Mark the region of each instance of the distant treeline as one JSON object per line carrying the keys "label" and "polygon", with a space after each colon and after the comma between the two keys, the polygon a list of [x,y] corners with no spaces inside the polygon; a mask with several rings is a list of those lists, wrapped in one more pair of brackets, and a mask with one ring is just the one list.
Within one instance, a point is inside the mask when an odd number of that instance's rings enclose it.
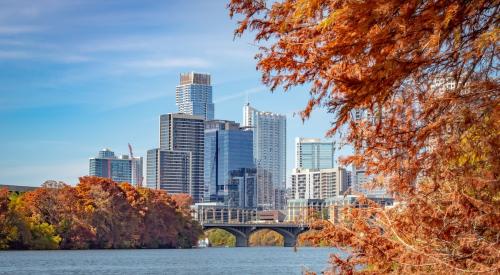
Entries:
{"label": "distant treeline", "polygon": [[191,219],[189,208],[192,199],[187,195],[169,195],[162,191],[145,188],[135,188],[127,183],[117,183],[109,179],[93,177],[81,177],[78,185],[74,187],[63,184],[54,184],[21,194],[9,193],[7,189],[0,189],[0,249],[98,249],[121,248],[189,248],[195,245],[202,232],[200,225]]}

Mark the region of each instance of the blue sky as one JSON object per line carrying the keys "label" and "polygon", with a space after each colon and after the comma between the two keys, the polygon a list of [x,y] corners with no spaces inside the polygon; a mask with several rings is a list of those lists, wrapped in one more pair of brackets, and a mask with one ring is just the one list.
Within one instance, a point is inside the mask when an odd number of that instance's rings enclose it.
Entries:
{"label": "blue sky", "polygon": [[66,0],[0,0],[0,184],[39,185],[46,180],[53,179],[75,184],[78,177],[88,173],[88,158],[96,155],[99,149],[109,147],[117,153],[128,153],[127,142],[132,144],[136,155],[144,156],[147,150],[158,146],[158,118],[160,114],[177,111],[175,104],[175,87],[181,72],[195,71],[212,73],[216,118],[241,122],[243,105],[248,94],[252,105],[260,110],[284,113],[288,116],[287,151],[287,167],[289,172],[294,164],[294,140],[296,136],[323,137],[330,124],[332,116],[319,109],[305,125],[294,113],[304,107],[309,95],[306,88],[298,88],[289,93],[277,92],[273,94],[260,82],[260,73],[256,71],[253,57],[258,48],[248,36],[233,41],[234,21],[230,20],[223,0],[198,1]]}

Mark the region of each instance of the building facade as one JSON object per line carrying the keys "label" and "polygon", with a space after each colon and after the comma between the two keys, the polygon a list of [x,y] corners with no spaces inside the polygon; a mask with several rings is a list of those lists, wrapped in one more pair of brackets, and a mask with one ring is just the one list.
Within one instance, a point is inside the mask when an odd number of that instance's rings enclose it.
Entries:
{"label": "building facade", "polygon": [[[254,183],[247,183],[247,181],[253,181],[255,176],[255,168],[253,154],[253,132],[247,128],[241,128],[239,124],[232,121],[219,120],[205,121],[205,201],[213,201],[229,203],[231,199],[232,206],[237,206],[240,200],[232,197],[230,193],[234,195],[236,190],[242,190],[251,186],[255,187]],[[241,195],[240,197],[246,206],[249,200],[245,200]],[[253,207],[255,200],[251,200],[250,205],[245,207]],[[236,186],[235,182],[241,182],[242,186]],[[241,176],[244,181],[239,181]],[[253,193],[256,192],[249,190]]]}
{"label": "building facade", "polygon": [[347,172],[345,168],[335,167],[337,168],[325,169],[294,169],[291,178],[291,199],[326,199],[342,195],[349,189],[349,181]]}
{"label": "building facade", "polygon": [[[326,199],[295,199],[287,201],[286,220],[288,222],[303,223],[309,223],[315,219],[321,219],[328,220],[333,223],[336,224],[340,222],[344,219],[344,214],[343,210],[348,207],[353,208],[368,207],[368,205],[363,203],[363,204],[359,202],[359,196],[355,195],[347,195],[345,196],[339,196]],[[384,198],[373,196],[368,196],[367,199],[376,203],[382,207],[390,207],[395,204],[393,198]]]}
{"label": "building facade", "polygon": [[[176,193],[180,192],[190,194],[195,202],[199,202],[203,201],[204,189],[204,119],[201,117],[178,113],[176,114],[168,114],[160,116],[160,148],[148,151],[148,186],[155,186],[170,193]],[[189,175],[184,176],[185,172]]]}
{"label": "building facade", "polygon": [[320,141],[322,139],[314,138],[301,138],[297,137],[295,141],[296,148],[295,163],[295,168],[302,169],[318,169],[333,168],[335,163],[334,155],[335,149],[335,142]]}
{"label": "building facade", "polygon": [[[254,158],[257,169],[257,199],[260,207],[266,209],[283,209],[285,206],[283,202],[285,201],[286,167],[286,116],[279,114],[268,112],[261,112],[251,106],[248,102],[243,109],[243,126],[253,128],[253,150]],[[283,198],[278,198],[275,196],[283,196]]]}
{"label": "building facade", "polygon": [[224,186],[224,200],[227,205],[232,207],[249,208],[257,208],[257,185],[256,168],[240,168],[242,169],[231,170],[229,174],[229,179],[228,184]]}
{"label": "building facade", "polygon": [[98,152],[98,156],[89,159],[89,175],[94,176],[108,178],[118,182],[127,182],[136,186],[143,182],[143,173],[142,169],[143,161],[142,157],[136,157],[132,158],[127,155],[122,155],[118,157],[109,149],[104,149]]}
{"label": "building facade", "polygon": [[186,193],[189,194],[192,186],[191,171],[191,152],[187,152],[167,150],[160,150],[160,148],[148,150],[147,155],[147,187],[157,189],[165,190],[169,193],[174,194]]}
{"label": "building facade", "polygon": [[192,115],[199,116],[207,120],[214,120],[214,105],[212,99],[212,93],[211,78],[210,74],[204,74],[191,72],[189,73],[184,73],[180,75],[180,84],[176,88],[176,103],[179,112]]}
{"label": "building facade", "polygon": [[[351,177],[352,181],[353,191],[357,192],[362,193],[369,196],[386,197],[390,197],[387,191],[384,187],[373,188],[369,188],[366,184],[372,181],[376,177],[373,175],[368,175],[365,167],[361,165],[359,166],[353,165]],[[374,116],[364,109],[355,109],[353,115],[356,122],[365,122],[369,124],[374,123]],[[361,155],[365,148],[361,148],[356,153]],[[380,112],[376,110],[375,112]]]}

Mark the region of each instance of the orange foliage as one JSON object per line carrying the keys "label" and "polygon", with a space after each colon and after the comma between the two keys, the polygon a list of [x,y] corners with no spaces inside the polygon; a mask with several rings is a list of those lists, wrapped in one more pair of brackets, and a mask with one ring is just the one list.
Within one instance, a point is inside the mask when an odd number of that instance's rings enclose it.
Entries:
{"label": "orange foliage", "polygon": [[[332,127],[327,136],[337,134],[354,147],[355,153],[342,162],[366,167],[368,174],[379,175],[370,183],[372,187],[385,187],[399,203],[393,207],[386,209],[365,201],[367,207],[346,210],[344,222],[338,226],[323,222],[317,225],[321,232],[309,239],[314,242],[326,242],[347,249],[350,256],[346,258],[332,257],[335,273],[419,273],[498,272],[500,268],[500,143],[500,88],[498,78],[499,1],[474,0],[470,1],[439,0],[427,1],[376,0],[362,1],[330,0],[287,0],[271,3],[259,0],[232,0],[229,5],[230,14],[238,19],[237,37],[249,29],[258,42],[269,40],[259,49],[257,68],[263,72],[263,82],[273,89],[310,85],[311,98],[301,115],[306,120],[316,107],[326,107],[333,115]],[[365,111],[367,116],[360,120],[354,116],[354,111]]]}
{"label": "orange foliage", "polygon": [[[109,179],[93,177],[82,177],[79,184],[75,187],[61,184],[47,186],[22,194],[18,199],[9,203],[4,191],[0,190],[0,204],[1,212],[0,219],[4,220],[4,208],[12,215],[16,215],[18,221],[11,220],[8,225],[22,229],[15,240],[7,239],[8,236],[0,231],[0,248],[33,249],[42,249],[58,247],[64,249],[101,248],[150,248],[173,247],[191,247],[196,244],[198,237],[202,232],[200,226],[189,217],[184,215],[184,210],[179,208],[174,200],[163,191],[141,188],[137,189],[126,183],[116,183]],[[34,245],[37,236],[44,236],[43,240],[48,239],[53,241],[47,243],[39,242]],[[188,202],[188,197],[183,199]]]}

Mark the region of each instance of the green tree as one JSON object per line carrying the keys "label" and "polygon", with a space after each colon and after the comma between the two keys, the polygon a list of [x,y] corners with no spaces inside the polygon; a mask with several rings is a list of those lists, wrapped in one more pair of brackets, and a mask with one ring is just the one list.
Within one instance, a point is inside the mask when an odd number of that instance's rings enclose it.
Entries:
{"label": "green tree", "polygon": [[236,243],[236,238],[230,233],[224,230],[220,229],[211,229],[213,230],[209,230],[205,233],[209,241],[210,245],[216,247],[234,247]]}

